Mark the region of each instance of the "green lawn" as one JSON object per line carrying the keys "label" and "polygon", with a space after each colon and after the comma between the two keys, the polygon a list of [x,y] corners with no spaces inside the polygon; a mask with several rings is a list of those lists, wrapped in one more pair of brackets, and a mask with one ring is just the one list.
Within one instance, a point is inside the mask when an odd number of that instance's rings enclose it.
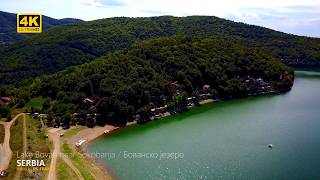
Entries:
{"label": "green lawn", "polygon": [[[39,120],[34,119],[30,116],[26,116],[27,136],[27,148],[28,148],[27,152],[35,153],[37,152],[49,154],[50,152],[49,147],[47,143],[47,141],[45,137],[46,132],[43,130],[41,130],[41,124]],[[23,179],[30,177],[39,178],[43,179],[47,172],[45,171],[39,171],[36,173],[36,177],[30,172],[26,172],[22,175],[24,175]],[[47,157],[39,158],[33,158],[36,159],[41,159],[45,161],[46,167],[49,167],[50,159],[48,155]]]}
{"label": "green lawn", "polygon": [[42,108],[42,106],[46,99],[45,98],[37,97],[39,98],[34,98],[30,100],[30,101],[25,104],[25,107],[29,108],[33,108],[39,110],[43,109]]}
{"label": "green lawn", "polygon": [[87,127],[81,126],[74,126],[76,127],[72,127],[64,133],[64,137],[67,138],[72,136],[76,134],[80,131],[86,128]]}
{"label": "green lawn", "polygon": [[5,134],[4,126],[1,124],[0,125],[0,143],[3,143]]}
{"label": "green lawn", "polygon": [[62,180],[78,179],[77,175],[76,175],[73,171],[63,160],[59,158],[57,162],[57,179]]}
{"label": "green lawn", "polygon": [[88,162],[85,156],[86,155],[81,154],[81,153],[74,150],[70,147],[69,146],[69,145],[64,143],[62,147],[62,151],[67,154],[72,154],[69,157],[73,163],[77,168],[80,172],[83,178],[87,180],[94,180],[94,178],[91,173],[92,167],[90,167],[90,163],[85,163]]}

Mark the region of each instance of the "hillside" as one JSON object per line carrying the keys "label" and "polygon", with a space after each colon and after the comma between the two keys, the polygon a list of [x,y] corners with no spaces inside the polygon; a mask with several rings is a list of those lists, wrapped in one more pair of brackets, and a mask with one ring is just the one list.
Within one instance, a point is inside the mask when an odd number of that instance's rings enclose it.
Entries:
{"label": "hillside", "polygon": [[[50,98],[46,102],[43,111],[62,114],[80,111],[87,113],[99,113],[104,117],[100,120],[113,120],[123,125],[127,120],[132,120],[134,114],[139,114],[142,118],[145,112],[149,113],[151,108],[168,105],[170,107],[178,109],[184,105],[187,96],[199,97],[204,85],[209,85],[211,96],[217,98],[240,97],[250,94],[286,90],[290,89],[293,83],[293,71],[277,59],[253,49],[248,48],[236,42],[218,38],[210,38],[174,36],[173,37],[148,40],[135,44],[131,48],[116,52],[82,65],[73,67],[52,75],[39,77],[24,84],[14,92],[19,100],[26,101],[26,97],[37,97]],[[95,102],[95,107],[89,109],[82,104],[85,97],[93,98]],[[257,85],[257,81],[264,81],[263,85]],[[177,88],[171,88],[173,81]]]}
{"label": "hillside", "polygon": [[[0,24],[1,22],[0,31],[0,48],[7,47],[8,45],[25,38],[30,37],[30,35],[16,33],[16,14],[12,13],[8,13],[6,12],[0,11]],[[57,19],[51,18],[47,16],[43,16],[43,30],[45,30],[49,28],[62,25],[73,24],[82,22],[82,20],[69,18],[63,19]]]}
{"label": "hillside", "polygon": [[31,38],[23,40],[18,43],[12,45],[0,52],[0,83],[12,83],[27,78],[34,77],[38,75],[51,73],[59,71],[71,66],[81,64],[92,60],[109,52],[113,52],[117,50],[129,47],[138,40],[143,40],[156,37],[169,36],[177,34],[192,35],[199,35],[211,37],[218,37],[236,40],[248,46],[261,50],[278,58],[288,65],[294,67],[320,67],[320,39],[295,36],[260,27],[238,23],[215,17],[200,16],[180,17],[162,16],[164,17],[138,18],[113,18],[96,20],[75,25],[53,28]]}

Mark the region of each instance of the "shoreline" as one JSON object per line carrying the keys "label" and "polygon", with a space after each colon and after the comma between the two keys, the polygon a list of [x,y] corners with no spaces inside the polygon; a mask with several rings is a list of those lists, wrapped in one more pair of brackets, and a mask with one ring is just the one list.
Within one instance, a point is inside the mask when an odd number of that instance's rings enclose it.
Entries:
{"label": "shoreline", "polygon": [[[70,138],[67,142],[70,145],[74,148],[78,148],[75,145],[76,139],[80,140],[80,138],[88,140],[80,147],[79,147],[85,156],[94,163],[97,167],[102,169],[106,171],[113,178],[117,179],[116,175],[115,174],[112,170],[111,168],[101,162],[96,158],[93,157],[89,155],[88,150],[88,146],[92,143],[99,138],[103,138],[104,136],[108,136],[113,133],[115,132],[138,124],[136,121],[132,121],[134,122],[127,123],[127,125],[123,127],[118,127],[110,125],[106,125],[102,127],[87,128],[78,132],[77,134]],[[268,96],[272,95],[281,94],[289,91],[291,90],[282,90],[284,91],[273,92],[269,92],[261,94],[254,94],[241,97],[237,97],[221,99],[213,99],[211,98],[200,101],[199,104],[202,105],[224,101],[235,99],[243,98],[258,97]],[[164,115],[157,119],[152,120],[152,121],[156,120],[160,120],[165,117],[172,116],[175,114],[171,114],[167,112]],[[197,108],[197,106],[193,106],[188,108],[188,109]],[[108,131],[107,135],[103,132],[107,130],[109,130]]]}
{"label": "shoreline", "polygon": [[[126,126],[120,127],[118,127],[110,125],[106,125],[102,127],[87,128],[78,132],[78,133],[68,140],[68,143],[75,142],[75,138],[76,139],[80,140],[81,138],[87,140],[80,148],[85,152],[87,152],[87,147],[94,141],[99,138],[104,137],[110,135],[115,132],[138,124],[136,121],[134,121],[126,124]],[[200,105],[203,105],[211,103],[223,101],[223,100],[206,99],[199,102]],[[172,116],[174,116],[173,115],[169,113],[165,113],[164,115],[157,119],[151,121],[160,120],[165,117]],[[106,134],[105,135],[104,131],[108,130],[109,132]],[[194,106],[190,108],[196,108],[196,106]],[[96,132],[91,132],[93,131],[98,131]]]}
{"label": "shoreline", "polygon": [[[66,143],[76,150],[80,149],[81,152],[92,164],[106,173],[111,176],[112,179],[118,179],[114,172],[113,172],[111,168],[99,161],[97,158],[90,156],[90,154],[88,151],[88,146],[96,140],[107,136],[117,131],[122,130],[126,128],[139,124],[135,121],[126,124],[126,126],[122,127],[118,127],[110,125],[101,126],[97,126],[93,128],[86,128],[82,130],[81,130],[71,137],[66,140]],[[206,99],[199,102],[202,105],[220,101],[222,100]],[[86,140],[86,141],[81,147],[77,147],[75,144],[82,139]],[[170,113],[166,113],[160,118],[156,120],[160,120],[165,117],[172,116]],[[196,106],[194,106],[190,108],[196,108]],[[103,132],[108,131],[108,134]]]}

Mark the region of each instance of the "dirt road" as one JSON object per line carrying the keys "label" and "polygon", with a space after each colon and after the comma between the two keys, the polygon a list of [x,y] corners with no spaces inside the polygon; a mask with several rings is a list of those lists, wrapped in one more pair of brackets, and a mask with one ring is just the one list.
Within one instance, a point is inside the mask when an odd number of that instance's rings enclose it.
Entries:
{"label": "dirt road", "polygon": [[[23,120],[23,150],[22,148],[23,153],[26,153],[27,151],[27,131],[26,120],[26,116],[24,113]],[[19,180],[21,176],[21,171],[16,171],[15,175],[13,179],[15,180]]]}
{"label": "dirt road", "polygon": [[50,129],[49,132],[49,138],[53,143],[53,149],[54,147],[52,154],[51,160],[50,167],[47,179],[50,180],[56,180],[56,168],[57,160],[61,152],[60,149],[60,138],[57,132],[62,129]]}
{"label": "dirt road", "polygon": [[10,147],[10,138],[11,134],[10,133],[10,129],[12,125],[20,116],[25,115],[24,113],[21,113],[16,116],[9,122],[0,122],[0,123],[4,125],[5,131],[5,135],[3,144],[0,144],[0,172],[1,172],[7,169],[10,163],[10,161],[12,157],[12,151]]}
{"label": "dirt road", "polygon": [[54,149],[52,153],[52,155],[49,172],[48,175],[48,180],[55,180],[57,179],[56,174],[57,159],[60,158],[73,170],[78,177],[79,180],[84,180],[79,170],[75,167],[71,161],[66,155],[62,153],[60,149],[61,147],[60,133],[62,133],[61,128],[57,129],[50,129],[49,132],[49,138],[53,143]]}
{"label": "dirt road", "polygon": [[84,179],[81,174],[79,170],[74,166],[70,159],[65,156],[62,156],[62,160],[73,170],[78,177],[79,180],[84,180]]}

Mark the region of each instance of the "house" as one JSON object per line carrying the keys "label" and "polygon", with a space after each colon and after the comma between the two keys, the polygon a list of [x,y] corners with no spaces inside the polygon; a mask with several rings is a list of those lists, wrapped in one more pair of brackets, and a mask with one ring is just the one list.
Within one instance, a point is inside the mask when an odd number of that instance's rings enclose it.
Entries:
{"label": "house", "polygon": [[7,105],[11,102],[11,98],[9,97],[0,97],[0,105]]}
{"label": "house", "polygon": [[173,82],[168,85],[168,91],[172,94],[179,94],[179,85],[177,81]]}
{"label": "house", "polygon": [[256,79],[256,81],[257,85],[261,87],[268,86],[269,84],[270,83],[266,83],[262,78],[260,78]]}
{"label": "house", "polygon": [[86,103],[93,104],[94,101],[92,99],[86,98],[83,100],[83,103]]}
{"label": "house", "polygon": [[86,98],[82,101],[85,108],[88,109],[91,107],[92,107],[93,103],[94,105],[94,100],[93,100],[89,98]]}
{"label": "house", "polygon": [[205,94],[209,93],[210,89],[210,85],[204,85],[202,89],[202,92]]}

